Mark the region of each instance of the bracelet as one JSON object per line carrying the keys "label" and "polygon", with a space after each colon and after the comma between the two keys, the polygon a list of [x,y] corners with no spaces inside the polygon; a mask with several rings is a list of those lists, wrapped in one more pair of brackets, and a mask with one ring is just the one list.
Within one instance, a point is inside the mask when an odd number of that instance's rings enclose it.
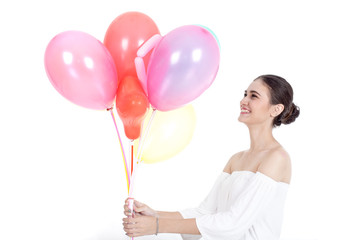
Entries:
{"label": "bracelet", "polygon": [[158,235],[159,227],[159,219],[160,218],[156,217],[156,231],[155,235],[157,236]]}

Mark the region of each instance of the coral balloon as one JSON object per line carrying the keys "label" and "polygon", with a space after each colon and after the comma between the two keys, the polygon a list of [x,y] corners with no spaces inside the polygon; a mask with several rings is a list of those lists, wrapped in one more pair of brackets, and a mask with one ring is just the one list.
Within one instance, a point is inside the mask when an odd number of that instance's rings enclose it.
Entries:
{"label": "coral balloon", "polygon": [[124,126],[125,134],[129,139],[135,139],[139,138],[141,130],[142,121],[144,120],[149,104],[148,100],[137,78],[130,76],[128,76],[120,81],[118,89],[116,96],[116,106],[117,112],[122,121]]}
{"label": "coral balloon", "polygon": [[159,110],[164,111],[175,109],[188,103],[199,96],[211,85],[215,78],[219,67],[220,55],[219,47],[217,41],[211,32],[202,27],[194,25],[190,25],[177,28],[163,37],[154,50],[149,63],[147,77],[148,98],[152,106]]}
{"label": "coral balloon", "polygon": [[116,68],[112,57],[104,45],[99,41],[90,35],[86,33],[78,31],[67,31],[57,35],[51,40],[46,48],[44,61],[48,78],[56,90],[67,99],[76,104],[88,108],[98,110],[106,109],[112,106],[115,96],[118,84]]}
{"label": "coral balloon", "polygon": [[[141,160],[146,163],[155,163],[166,160],[174,156],[183,150],[188,145],[192,138],[195,129],[196,121],[196,116],[194,108],[190,105],[174,110],[165,112],[157,111],[150,128],[147,138],[144,143]],[[136,153],[137,152],[139,143],[137,139],[134,144]],[[150,118],[151,112],[147,114],[145,121],[146,124]]]}
{"label": "coral balloon", "polygon": [[[126,76],[130,76],[137,77],[134,61],[138,48],[146,41],[155,34],[159,34],[159,30],[153,20],[145,14],[138,12],[127,12],[115,18],[108,28],[104,40],[104,44],[108,49],[113,57],[115,62],[119,79],[123,79]],[[146,67],[148,63],[149,56],[144,59]]]}

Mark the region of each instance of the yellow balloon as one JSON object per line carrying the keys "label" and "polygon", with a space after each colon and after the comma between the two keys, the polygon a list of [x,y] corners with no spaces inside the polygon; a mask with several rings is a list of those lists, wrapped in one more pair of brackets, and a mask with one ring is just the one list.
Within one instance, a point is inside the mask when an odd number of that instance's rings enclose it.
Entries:
{"label": "yellow balloon", "polygon": [[[146,138],[141,137],[140,141],[144,141],[143,143],[141,158],[142,162],[147,163],[154,163],[166,160],[174,156],[183,150],[190,142],[194,132],[196,123],[196,116],[195,111],[192,105],[187,105],[187,106],[170,111],[163,112],[156,110],[150,129]],[[143,131],[142,135],[143,135],[151,117],[152,111],[149,111],[144,121]],[[139,140],[134,141],[134,147],[135,153],[138,152],[139,144]]]}

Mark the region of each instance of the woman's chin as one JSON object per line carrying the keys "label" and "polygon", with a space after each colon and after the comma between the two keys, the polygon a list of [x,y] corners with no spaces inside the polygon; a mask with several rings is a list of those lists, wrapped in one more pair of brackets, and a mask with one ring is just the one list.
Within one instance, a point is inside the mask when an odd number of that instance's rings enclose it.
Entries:
{"label": "woman's chin", "polygon": [[238,117],[238,121],[245,124],[246,125],[248,125],[249,121],[249,119],[245,116],[241,115]]}

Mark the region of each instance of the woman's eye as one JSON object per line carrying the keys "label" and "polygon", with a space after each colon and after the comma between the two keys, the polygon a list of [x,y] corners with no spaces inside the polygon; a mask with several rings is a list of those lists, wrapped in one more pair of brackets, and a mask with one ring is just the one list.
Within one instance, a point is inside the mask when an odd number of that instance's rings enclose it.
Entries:
{"label": "woman's eye", "polygon": [[244,97],[248,96],[246,95],[248,94],[244,93]]}
{"label": "woman's eye", "polygon": [[257,98],[257,96],[253,94],[252,97],[255,98],[253,97]]}

